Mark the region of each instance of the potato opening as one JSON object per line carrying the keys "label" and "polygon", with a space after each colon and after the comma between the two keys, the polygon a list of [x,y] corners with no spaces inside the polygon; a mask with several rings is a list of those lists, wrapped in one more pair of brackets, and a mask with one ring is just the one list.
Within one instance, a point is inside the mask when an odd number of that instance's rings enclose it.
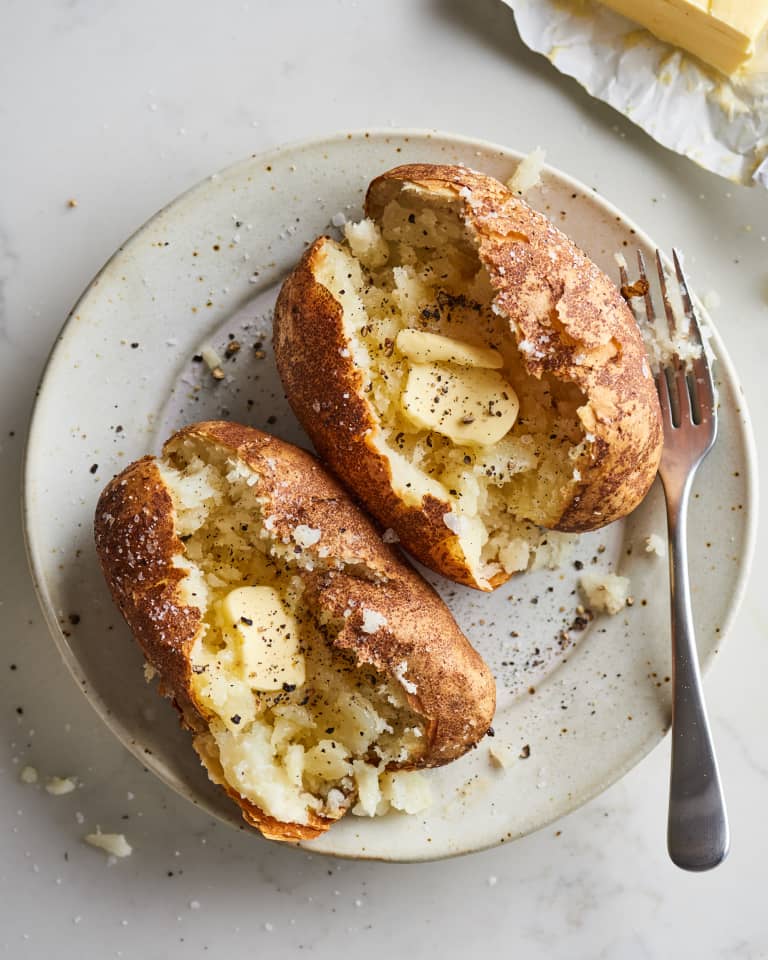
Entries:
{"label": "potato opening", "polygon": [[589,458],[584,429],[576,410],[586,402],[582,391],[545,373],[539,379],[525,370],[520,353],[535,349],[524,340],[518,344],[508,322],[494,306],[495,293],[455,200],[403,190],[385,206],[377,222],[369,220],[347,225],[345,244],[326,243],[326,256],[318,266],[318,278],[343,306],[345,330],[380,430],[371,440],[390,461],[397,493],[415,506],[429,493],[452,504],[444,523],[460,537],[467,562],[479,584],[488,586],[493,578],[527,568],[543,542],[549,548],[548,563],[562,547],[565,536],[540,530],[557,523]]}
{"label": "potato opening", "polygon": [[186,603],[201,608],[205,625],[191,652],[192,693],[209,729],[196,737],[196,746],[210,771],[268,815],[280,821],[306,824],[312,815],[336,820],[352,807],[352,813],[373,816],[394,808],[414,813],[428,804],[428,786],[420,774],[388,769],[416,762],[424,750],[424,722],[408,705],[400,685],[331,648],[328,641],[341,624],[322,620],[304,601],[304,577],[319,565],[335,563],[314,547],[321,532],[298,525],[288,543],[274,537],[264,501],[253,492],[258,478],[248,467],[229,458],[223,449],[186,439],[159,466],[174,501],[177,531],[185,547],[175,562],[189,573],[181,585]]}

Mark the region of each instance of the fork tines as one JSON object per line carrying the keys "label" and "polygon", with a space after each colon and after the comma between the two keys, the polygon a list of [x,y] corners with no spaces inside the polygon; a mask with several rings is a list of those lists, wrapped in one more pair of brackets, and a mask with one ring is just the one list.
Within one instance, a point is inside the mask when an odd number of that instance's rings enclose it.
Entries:
{"label": "fork tines", "polygon": [[[714,430],[716,423],[716,399],[704,342],[682,265],[681,255],[673,248],[673,263],[684,314],[688,328],[683,330],[668,294],[668,277],[664,268],[660,252],[656,250],[656,262],[659,284],[670,342],[673,346],[685,336],[698,350],[698,355],[682,357],[676,349],[670,353],[668,363],[661,358],[656,366],[656,383],[665,424],[672,428],[678,428],[686,413],[694,425],[711,424]],[[621,292],[639,323],[652,338],[657,332],[656,317],[646,265],[642,252],[637,250],[639,280],[634,284],[630,284],[625,266],[620,266]],[[643,298],[646,317],[643,323],[637,315],[632,301],[636,298]]]}

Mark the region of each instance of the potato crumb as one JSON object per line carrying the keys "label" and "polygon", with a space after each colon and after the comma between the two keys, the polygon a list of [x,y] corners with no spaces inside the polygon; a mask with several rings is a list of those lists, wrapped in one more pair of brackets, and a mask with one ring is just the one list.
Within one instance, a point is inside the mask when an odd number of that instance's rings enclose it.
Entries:
{"label": "potato crumb", "polygon": [[529,190],[540,183],[542,170],[546,157],[546,151],[538,146],[521,161],[512,177],[508,180],[506,185],[510,191],[522,196]]}
{"label": "potato crumb", "polygon": [[62,778],[55,776],[48,779],[45,786],[46,791],[53,796],[62,796],[73,792],[76,788],[76,783],[73,777],[66,777]]}
{"label": "potato crumb", "polygon": [[393,529],[389,528],[384,531],[382,535],[382,541],[385,543],[395,543],[399,542],[399,537]]}
{"label": "potato crumb", "polygon": [[200,351],[200,354],[206,364],[212,372],[221,366],[222,361],[221,358],[215,349],[209,344],[205,344]]}
{"label": "potato crumb", "polygon": [[488,747],[488,756],[490,764],[495,768],[504,770],[509,767],[512,757],[512,753],[508,745],[500,742],[495,742]]}
{"label": "potato crumb", "polygon": [[645,538],[645,551],[648,553],[654,553],[662,558],[666,556],[666,542],[659,534],[651,534]]}
{"label": "potato crumb", "polygon": [[534,560],[531,570],[546,569],[553,570],[563,566],[570,557],[579,539],[578,535],[553,531],[545,531],[540,542],[536,547]]}
{"label": "potato crumb", "polygon": [[145,661],[143,667],[143,671],[145,682],[150,683],[157,675],[157,671],[153,665],[149,661]]}
{"label": "potato crumb", "polygon": [[20,773],[20,781],[26,784],[32,784],[37,783],[39,778],[37,769],[28,765],[23,768]]}
{"label": "potato crumb", "polygon": [[382,796],[394,809],[412,815],[420,812],[430,806],[432,799],[430,785],[426,778],[419,771],[393,771],[384,773],[382,777]]}
{"label": "potato crumb", "polygon": [[580,588],[593,611],[602,611],[614,615],[621,611],[626,605],[629,594],[630,582],[628,578],[608,573],[583,574],[579,582]]}
{"label": "potato crumb", "polygon": [[389,248],[381,233],[378,225],[368,218],[356,223],[347,222],[344,226],[345,237],[354,255],[364,264],[370,268],[379,267],[386,263],[389,253]]}
{"label": "potato crumb", "polygon": [[[641,325],[641,330],[650,359],[653,366],[666,366],[673,362],[674,358],[678,358],[686,368],[690,367],[692,361],[702,356],[702,348],[690,335],[690,323],[685,313],[680,284],[673,278],[667,277],[667,292],[674,319],[674,336],[670,334],[669,325],[665,316],[656,318],[653,324],[645,323]],[[706,327],[701,330],[703,338],[707,336]]]}
{"label": "potato crumb", "polygon": [[123,858],[131,855],[133,849],[123,834],[106,833],[102,833],[99,827],[97,827],[96,833],[86,835],[84,839],[87,844],[102,850],[112,857]]}

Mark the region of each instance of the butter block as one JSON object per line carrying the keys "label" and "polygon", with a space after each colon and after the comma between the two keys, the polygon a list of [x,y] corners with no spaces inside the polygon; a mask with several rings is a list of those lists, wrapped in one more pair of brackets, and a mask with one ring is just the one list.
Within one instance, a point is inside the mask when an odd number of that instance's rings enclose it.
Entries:
{"label": "butter block", "polygon": [[645,27],[660,39],[680,47],[727,74],[732,74],[747,63],[754,54],[757,41],[768,24],[768,0],[646,0],[642,3],[635,0],[601,0],[605,5]]}
{"label": "butter block", "polygon": [[503,358],[497,349],[476,346],[441,335],[413,329],[404,329],[399,332],[396,339],[396,345],[399,351],[410,360],[421,363],[438,362],[447,362],[462,366],[493,369],[500,369],[503,365]]}
{"label": "butter block", "polygon": [[420,364],[415,363],[410,366],[406,387],[401,397],[401,406],[407,418],[418,427],[439,432],[458,444],[488,446],[501,440],[515,423],[519,408],[517,395],[509,383],[496,371],[474,367],[456,367],[435,363]]}
{"label": "butter block", "polygon": [[266,586],[250,586],[237,588],[228,593],[219,604],[218,615],[222,631],[237,652],[244,679],[251,689],[264,692],[281,690],[286,686],[298,686],[305,682],[305,660],[299,648],[298,624],[275,590]]}

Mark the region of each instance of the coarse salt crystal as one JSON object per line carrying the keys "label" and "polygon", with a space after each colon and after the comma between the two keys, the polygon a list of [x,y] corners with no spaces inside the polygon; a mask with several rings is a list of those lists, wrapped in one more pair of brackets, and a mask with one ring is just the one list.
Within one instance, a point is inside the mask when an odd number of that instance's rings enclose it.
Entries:
{"label": "coarse salt crystal", "polygon": [[446,527],[457,536],[460,535],[461,529],[461,517],[451,512],[449,512],[443,515],[443,521]]}
{"label": "coarse salt crystal", "polygon": [[296,525],[293,531],[293,538],[297,545],[306,548],[316,544],[321,538],[321,531],[304,524]]}
{"label": "coarse salt crystal", "polygon": [[375,633],[381,628],[387,625],[388,621],[386,617],[377,611],[366,608],[363,608],[363,620],[361,629],[366,633],[371,634]]}

